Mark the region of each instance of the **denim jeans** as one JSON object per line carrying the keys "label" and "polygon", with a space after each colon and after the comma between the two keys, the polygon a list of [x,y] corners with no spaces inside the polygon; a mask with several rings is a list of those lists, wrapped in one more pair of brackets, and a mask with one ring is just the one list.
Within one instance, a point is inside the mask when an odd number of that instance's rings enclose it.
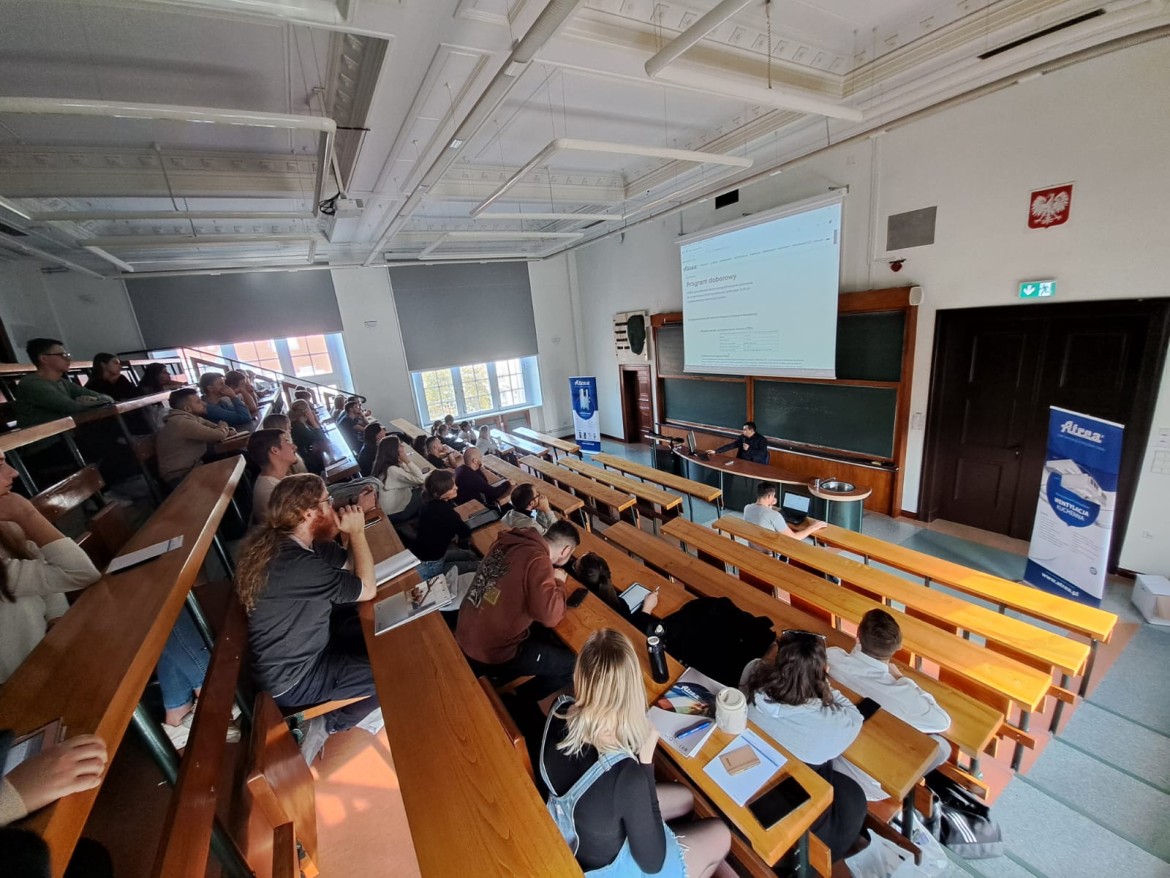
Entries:
{"label": "denim jeans", "polygon": [[156,669],[165,709],[170,710],[182,707],[192,703],[194,690],[202,687],[209,663],[209,653],[188,611],[184,607],[165,645]]}

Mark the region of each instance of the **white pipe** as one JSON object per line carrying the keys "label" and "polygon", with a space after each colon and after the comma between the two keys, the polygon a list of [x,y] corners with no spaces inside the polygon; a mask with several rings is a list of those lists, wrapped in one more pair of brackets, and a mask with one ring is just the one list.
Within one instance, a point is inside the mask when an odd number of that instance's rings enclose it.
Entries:
{"label": "white pipe", "polygon": [[652,78],[656,81],[687,88],[708,94],[718,94],[729,98],[776,108],[856,122],[864,121],[865,116],[861,110],[833,101],[799,93],[791,89],[780,87],[768,88],[712,75],[692,67],[680,66],[661,71]]}
{"label": "white pipe", "polygon": [[[185,276],[203,276],[215,274],[290,272],[328,270],[350,270],[366,268],[359,262],[341,263],[291,264],[287,266],[273,266],[184,269],[169,271],[136,272],[133,279]],[[521,262],[535,262],[547,257],[536,255],[518,253],[514,255],[497,256],[493,255],[468,255],[464,258],[468,261],[476,261],[486,264]],[[379,264],[376,268],[428,265],[441,265],[451,260],[445,256],[441,259],[423,261],[415,260],[393,260]]]}
{"label": "white pipe", "polygon": [[458,148],[444,148],[377,239],[363,262],[363,266],[369,266],[382,249],[386,241],[406,223],[426,192],[443,176],[464,150],[469,139],[475,134],[502,103],[518,79],[515,72],[530,62],[539,50],[550,40],[576,9],[581,0],[550,0],[529,29],[517,43],[513,51],[455,131],[452,141],[462,141]]}
{"label": "white pipe", "polygon": [[653,79],[664,68],[707,36],[711,32],[757,0],[724,0],[701,17],[646,62],[645,69],[648,76]]}
{"label": "white pipe", "polygon": [[312,235],[295,235],[246,236],[212,235],[195,237],[191,236],[159,236],[143,237],[128,235],[81,239],[77,242],[84,247],[97,247],[113,249],[121,248],[127,250],[148,249],[173,246],[225,245],[248,243],[310,243],[316,240]]}
{"label": "white pipe", "polygon": [[494,220],[519,220],[580,221],[621,221],[622,215],[597,213],[545,212],[500,212],[481,213],[473,218],[481,221]]}
{"label": "white pipe", "polygon": [[112,254],[100,247],[90,245],[83,248],[119,268],[122,271],[132,273],[136,270],[132,265],[116,257]]}
{"label": "white pipe", "polygon": [[445,242],[449,240],[477,240],[486,241],[501,240],[505,241],[526,240],[575,240],[584,236],[584,232],[534,232],[512,231],[450,231],[443,234],[420,252],[418,259],[424,259]]}
{"label": "white pipe", "polygon": [[504,195],[535,169],[548,163],[554,155],[566,151],[575,151],[649,157],[706,164],[716,164],[739,168],[752,167],[751,159],[717,153],[713,153],[601,141],[593,141],[559,137],[551,142],[517,171],[494,192],[469,212],[471,217],[476,218],[488,207]]}
{"label": "white pipe", "polygon": [[8,247],[55,263],[98,279],[107,279],[106,277],[92,270],[79,265],[75,263],[32,246],[12,239],[8,237],[0,236],[0,246]]}
{"label": "white pipe", "polygon": [[317,172],[314,188],[313,215],[317,215],[317,205],[322,199],[324,179],[330,165],[336,128],[334,120],[322,117],[197,107],[179,107],[144,103],[48,98],[0,97],[0,114],[85,116],[109,118],[123,118],[217,124],[284,129],[317,133],[319,137]]}
{"label": "white pipe", "polygon": [[111,221],[130,220],[157,221],[176,220],[257,220],[262,221],[300,219],[314,219],[312,212],[239,212],[217,211],[48,211],[46,212],[34,212],[25,218],[32,221],[57,222]]}

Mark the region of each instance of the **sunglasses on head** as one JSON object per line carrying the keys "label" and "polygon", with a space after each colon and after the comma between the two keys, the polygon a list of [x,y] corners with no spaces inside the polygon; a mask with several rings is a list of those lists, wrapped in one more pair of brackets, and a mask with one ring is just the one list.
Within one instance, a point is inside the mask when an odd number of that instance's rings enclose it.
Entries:
{"label": "sunglasses on head", "polygon": [[798,629],[785,629],[780,636],[780,640],[789,639],[795,640],[798,639],[816,639],[825,642],[827,638],[824,634]]}

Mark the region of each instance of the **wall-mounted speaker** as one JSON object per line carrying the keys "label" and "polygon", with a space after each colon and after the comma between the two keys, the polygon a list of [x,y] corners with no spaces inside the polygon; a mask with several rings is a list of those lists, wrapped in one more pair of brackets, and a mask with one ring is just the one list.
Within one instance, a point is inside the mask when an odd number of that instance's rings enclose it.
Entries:
{"label": "wall-mounted speaker", "polygon": [[909,295],[909,304],[916,307],[922,303],[924,296],[924,292],[922,286],[914,286],[910,288]]}
{"label": "wall-mounted speaker", "polygon": [[620,312],[614,315],[613,324],[615,351],[619,363],[644,364],[649,362],[649,339],[650,335],[648,310],[638,311]]}

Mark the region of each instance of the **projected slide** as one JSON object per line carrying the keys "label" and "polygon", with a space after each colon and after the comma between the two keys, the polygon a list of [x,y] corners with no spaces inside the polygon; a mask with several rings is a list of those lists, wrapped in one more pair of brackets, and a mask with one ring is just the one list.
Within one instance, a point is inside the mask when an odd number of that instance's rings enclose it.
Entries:
{"label": "projected slide", "polygon": [[835,350],[838,301],[842,204],[835,203],[721,232],[717,230],[680,242],[683,294],[685,371],[787,377],[835,378]]}

